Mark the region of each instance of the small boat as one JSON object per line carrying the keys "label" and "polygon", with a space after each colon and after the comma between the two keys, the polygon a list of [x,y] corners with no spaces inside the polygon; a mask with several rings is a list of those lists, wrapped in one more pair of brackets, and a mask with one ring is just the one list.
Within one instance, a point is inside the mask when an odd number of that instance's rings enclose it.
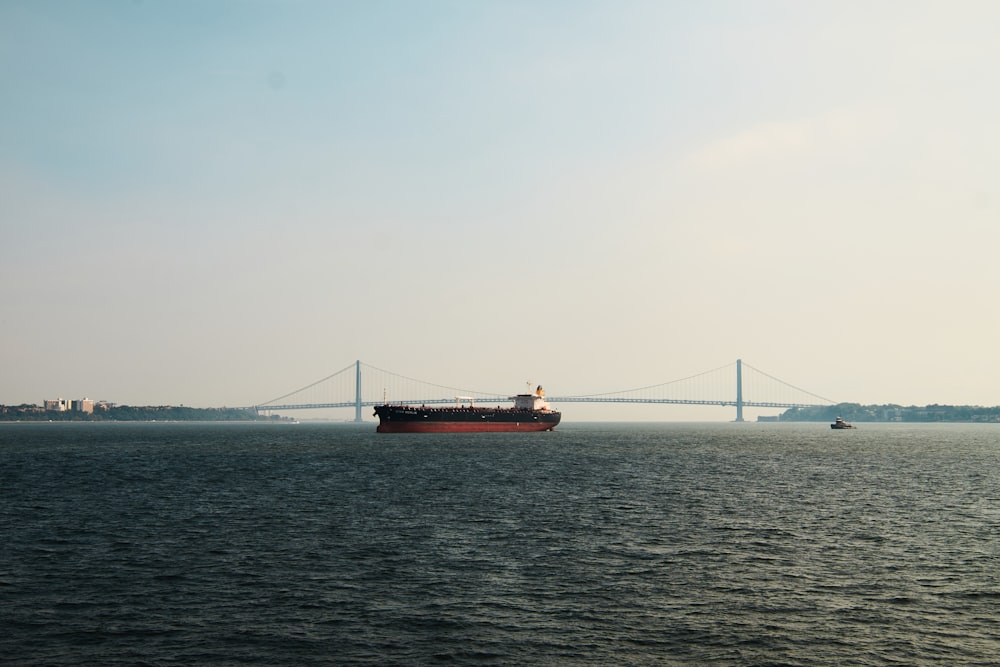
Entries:
{"label": "small boat", "polygon": [[840,416],[837,416],[835,422],[830,425],[831,429],[851,429],[855,427],[852,424],[843,420]]}

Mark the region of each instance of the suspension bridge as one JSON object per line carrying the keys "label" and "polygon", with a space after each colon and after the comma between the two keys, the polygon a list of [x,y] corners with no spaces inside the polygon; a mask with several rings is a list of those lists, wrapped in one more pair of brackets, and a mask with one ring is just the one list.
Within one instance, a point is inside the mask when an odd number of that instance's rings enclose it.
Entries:
{"label": "suspension bridge", "polygon": [[[736,411],[735,421],[742,422],[744,408],[786,408],[828,406],[837,402],[795,386],[757,369],[737,358],[734,363],[690,376],[658,384],[625,390],[594,394],[546,396],[549,403],[607,403],[708,405],[733,407]],[[254,406],[258,413],[312,409],[354,408],[356,422],[362,422],[362,408],[388,403],[423,405],[453,403],[458,399],[483,403],[506,403],[510,393],[481,391],[435,384],[411,378],[365,364],[359,360],[332,374],[298,389]]]}

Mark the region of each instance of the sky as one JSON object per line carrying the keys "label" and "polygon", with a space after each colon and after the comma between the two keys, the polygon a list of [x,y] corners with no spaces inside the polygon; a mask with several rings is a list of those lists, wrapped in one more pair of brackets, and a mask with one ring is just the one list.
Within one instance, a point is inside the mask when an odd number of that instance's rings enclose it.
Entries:
{"label": "sky", "polygon": [[[519,1],[5,0],[0,5],[0,405],[84,397],[134,405],[242,406],[256,404],[316,381],[356,361],[445,386],[520,391],[529,377],[557,396],[617,391],[680,379],[742,359],[757,369],[832,400],[865,403],[1000,405],[1000,252],[1000,39],[1000,4],[990,1]],[[728,420],[733,409],[566,405],[563,419]]]}

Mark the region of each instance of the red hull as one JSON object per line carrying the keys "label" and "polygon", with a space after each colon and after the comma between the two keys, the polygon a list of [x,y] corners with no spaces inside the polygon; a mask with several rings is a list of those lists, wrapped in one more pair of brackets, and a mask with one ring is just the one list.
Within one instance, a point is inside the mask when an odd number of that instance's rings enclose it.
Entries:
{"label": "red hull", "polygon": [[380,433],[465,433],[488,432],[527,432],[553,430],[555,425],[551,423],[542,423],[534,421],[520,422],[420,422],[392,422],[380,423],[376,430]]}

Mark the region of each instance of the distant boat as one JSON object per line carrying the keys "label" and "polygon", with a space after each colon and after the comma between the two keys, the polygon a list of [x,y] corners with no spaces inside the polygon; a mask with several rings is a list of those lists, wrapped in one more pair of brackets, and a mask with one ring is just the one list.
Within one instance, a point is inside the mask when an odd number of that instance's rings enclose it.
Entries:
{"label": "distant boat", "polygon": [[837,416],[835,422],[830,425],[831,429],[851,429],[855,427],[852,424],[844,421],[841,417]]}

